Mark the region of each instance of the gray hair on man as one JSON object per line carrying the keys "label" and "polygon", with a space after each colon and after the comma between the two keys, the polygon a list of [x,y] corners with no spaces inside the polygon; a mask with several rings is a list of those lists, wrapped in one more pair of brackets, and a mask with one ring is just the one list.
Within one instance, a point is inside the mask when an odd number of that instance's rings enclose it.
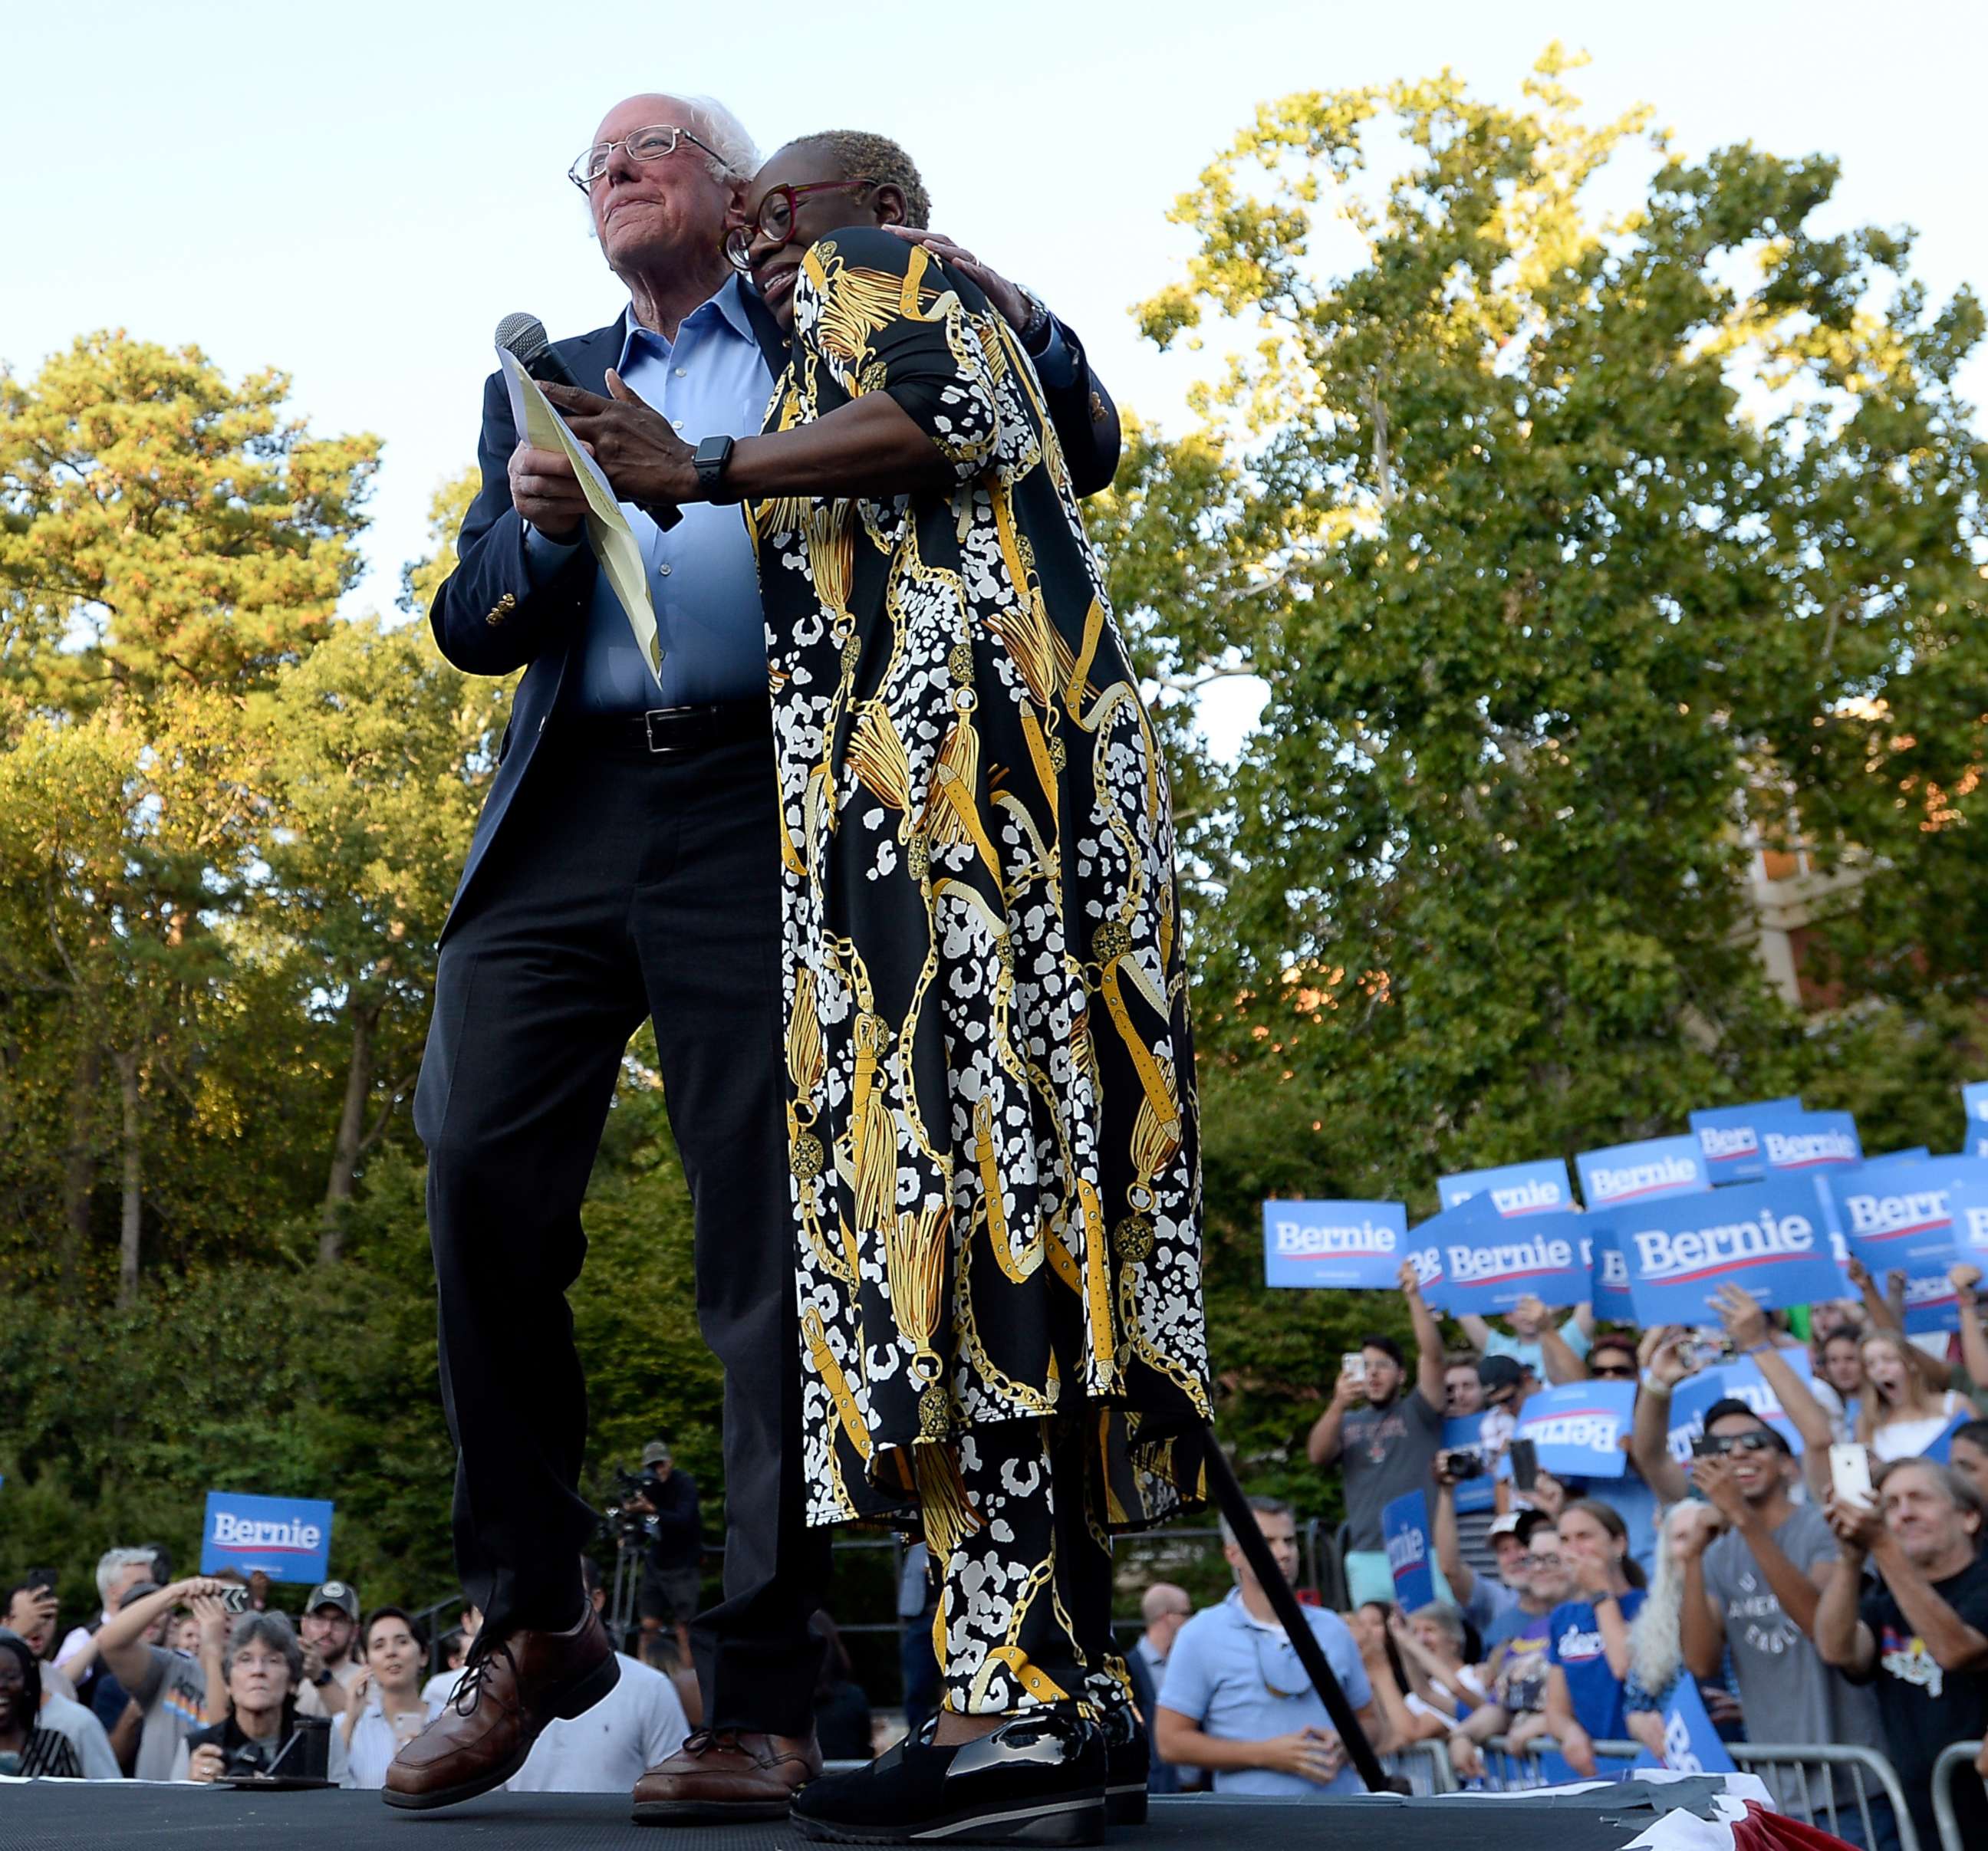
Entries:
{"label": "gray hair on man", "polygon": [[706,159],[715,177],[722,181],[734,178],[751,178],[761,159],[756,144],[735,114],[716,99],[704,94],[681,97],[691,120],[683,125],[698,135],[715,153]]}
{"label": "gray hair on man", "polygon": [[262,1643],[282,1653],[288,1668],[291,1690],[294,1691],[303,1676],[303,1652],[289,1617],[280,1611],[247,1611],[235,1617],[223,1653],[223,1678],[228,1677],[236,1657],[250,1644]]}
{"label": "gray hair on man", "polygon": [[[685,95],[674,99],[683,104],[686,120],[680,124],[708,147],[702,163],[714,181],[722,185],[735,181],[749,180],[760,164],[760,155],[756,144],[736,115],[719,100],[706,95]],[[590,198],[587,204],[589,238],[598,242]],[[658,95],[674,96],[674,93],[659,92]]]}
{"label": "gray hair on man", "polygon": [[146,1571],[145,1579],[151,1579],[154,1555],[150,1549],[134,1547],[113,1548],[104,1552],[96,1565],[95,1578],[102,1603],[108,1607],[112,1586],[121,1573],[132,1566],[143,1565]]}

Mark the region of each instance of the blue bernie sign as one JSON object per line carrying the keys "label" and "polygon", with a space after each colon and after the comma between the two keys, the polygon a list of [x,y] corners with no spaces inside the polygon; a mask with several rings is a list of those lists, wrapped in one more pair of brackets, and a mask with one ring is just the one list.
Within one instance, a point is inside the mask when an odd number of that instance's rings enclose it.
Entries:
{"label": "blue bernie sign", "polygon": [[1988,1188],[1988,1158],[1942,1157],[1916,1160],[1892,1159],[1829,1174],[1824,1181],[1850,1250],[1880,1282],[1893,1269],[1906,1274],[1908,1330],[1958,1328],[1957,1307],[1947,1276],[1966,1239],[1956,1228],[1952,1201],[1958,1187]]}
{"label": "blue bernie sign", "polygon": [[1790,1109],[1762,1115],[1754,1122],[1767,1173],[1812,1170],[1860,1165],[1865,1160],[1853,1116],[1846,1112],[1812,1112]]}
{"label": "blue bernie sign", "polygon": [[1628,1285],[1628,1272],[1612,1218],[1591,1214],[1583,1240],[1589,1254],[1591,1266],[1590,1301],[1594,1318],[1601,1322],[1634,1323],[1636,1314]]}
{"label": "blue bernie sign", "polygon": [[1757,1179],[1765,1174],[1765,1163],[1754,1121],[1760,1114],[1783,1108],[1801,1109],[1801,1100],[1795,1095],[1778,1099],[1692,1111],[1688,1115],[1691,1130],[1699,1139],[1712,1181],[1716,1184]]}
{"label": "blue bernie sign", "polygon": [[1532,1441],[1537,1450],[1540,1467],[1557,1477],[1621,1477],[1628,1463],[1622,1444],[1630,1434],[1636,1383],[1591,1380],[1561,1385],[1530,1397],[1516,1427],[1516,1437]]}
{"label": "blue bernie sign", "polygon": [[1384,1504],[1381,1514],[1383,1537],[1394,1582],[1395,1605],[1405,1613],[1412,1613],[1435,1599],[1433,1569],[1434,1557],[1425,1496],[1417,1490]]}
{"label": "blue bernie sign", "polygon": [[1266,1284],[1274,1287],[1396,1290],[1407,1248],[1406,1210],[1402,1204],[1389,1201],[1339,1200],[1308,1201],[1271,1201],[1263,1203]]}
{"label": "blue bernie sign", "polygon": [[1847,1286],[1832,1254],[1824,1211],[1812,1178],[1798,1174],[1635,1204],[1611,1212],[1638,1322],[1644,1326],[1716,1322],[1713,1295],[1723,1283],[1739,1282],[1768,1309],[1847,1295]]}
{"label": "blue bernie sign", "polygon": [[1557,1211],[1503,1218],[1480,1194],[1418,1225],[1410,1238],[1429,1304],[1452,1315],[1492,1316],[1511,1311],[1524,1297],[1537,1296],[1549,1306],[1561,1307],[1586,1301],[1591,1278],[1582,1245],[1587,1218],[1577,1211]]}
{"label": "blue bernie sign", "polygon": [[1966,1123],[1965,1151],[1972,1156],[1988,1157],[1988,1081],[1964,1083],[1961,1089]]}
{"label": "blue bernie sign", "polygon": [[[1765,1423],[1775,1429],[1797,1457],[1804,1451],[1803,1437],[1782,1407],[1775,1391],[1753,1360],[1743,1356],[1723,1366],[1703,1370],[1679,1383],[1671,1400],[1667,1431],[1667,1448],[1679,1464],[1686,1464],[1692,1455],[1692,1443],[1703,1433],[1705,1412],[1721,1399],[1736,1399],[1744,1403]],[[1805,1348],[1781,1349],[1780,1357],[1804,1382],[1813,1380],[1813,1368]]]}
{"label": "blue bernie sign", "polygon": [[1687,1134],[1625,1144],[1580,1153],[1576,1159],[1583,1201],[1591,1211],[1675,1194],[1704,1191],[1712,1186],[1711,1174],[1698,1137]]}
{"label": "blue bernie sign", "polygon": [[247,1576],[259,1569],[274,1580],[313,1584],[324,1581],[329,1572],[329,1553],[334,1506],[330,1501],[266,1497],[210,1490],[207,1495],[200,1564],[203,1575],[230,1567]]}
{"label": "blue bernie sign", "polygon": [[1449,1209],[1473,1197],[1485,1195],[1501,1216],[1509,1218],[1517,1215],[1569,1210],[1576,1205],[1564,1159],[1553,1158],[1455,1174],[1439,1178],[1439,1194],[1442,1208]]}

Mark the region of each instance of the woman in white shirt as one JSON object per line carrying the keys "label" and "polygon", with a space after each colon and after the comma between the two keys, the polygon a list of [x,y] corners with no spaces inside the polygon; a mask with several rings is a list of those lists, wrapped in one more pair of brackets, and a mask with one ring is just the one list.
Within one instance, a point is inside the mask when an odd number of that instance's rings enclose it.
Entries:
{"label": "woman in white shirt", "polygon": [[419,1733],[443,1707],[439,1698],[424,1699],[421,1686],[427,1647],[412,1618],[401,1609],[388,1606],[377,1609],[367,1618],[361,1635],[367,1670],[350,1687],[347,1710],[337,1725],[347,1750],[347,1768],[341,1785],[379,1789],[399,1746]]}
{"label": "woman in white shirt", "polygon": [[1858,1437],[1881,1462],[1924,1454],[1956,1418],[1972,1412],[1971,1404],[1958,1393],[1936,1391],[1927,1384],[1919,1367],[1915,1353],[1904,1336],[1886,1329],[1867,1332],[1861,1346],[1866,1385],[1858,1419]]}

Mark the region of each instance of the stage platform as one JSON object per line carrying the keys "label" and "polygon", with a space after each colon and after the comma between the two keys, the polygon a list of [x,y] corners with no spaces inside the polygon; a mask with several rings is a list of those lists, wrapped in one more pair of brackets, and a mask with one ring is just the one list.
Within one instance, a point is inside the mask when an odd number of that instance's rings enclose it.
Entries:
{"label": "stage platform", "polygon": [[[353,1851],[380,1845],[400,1851],[608,1851],[608,1847],[677,1851],[783,1851],[810,1843],[786,1824],[707,1829],[636,1827],[620,1795],[494,1795],[453,1809],[420,1815],[392,1811],[373,1792],[328,1791],[254,1794],[215,1789],[104,1783],[0,1784],[0,1851]],[[1631,1782],[1609,1792],[1528,1798],[1236,1801],[1199,1796],[1155,1800],[1147,1826],[1113,1830],[1107,1843],[1134,1851],[1291,1851],[1297,1846],[1331,1846],[1331,1851],[1472,1851],[1491,1843],[1506,1851],[1620,1851],[1672,1807],[1704,1805],[1708,1795],[1696,1782],[1652,1790]]]}

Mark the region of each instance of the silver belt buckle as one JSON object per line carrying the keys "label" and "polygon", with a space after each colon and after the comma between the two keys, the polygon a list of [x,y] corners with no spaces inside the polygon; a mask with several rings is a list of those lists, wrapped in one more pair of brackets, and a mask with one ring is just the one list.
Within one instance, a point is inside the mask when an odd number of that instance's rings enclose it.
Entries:
{"label": "silver belt buckle", "polygon": [[671,709],[645,710],[644,718],[647,748],[652,755],[665,755],[678,749],[676,746],[667,741],[658,744],[654,731],[654,723],[658,719],[664,717]]}

